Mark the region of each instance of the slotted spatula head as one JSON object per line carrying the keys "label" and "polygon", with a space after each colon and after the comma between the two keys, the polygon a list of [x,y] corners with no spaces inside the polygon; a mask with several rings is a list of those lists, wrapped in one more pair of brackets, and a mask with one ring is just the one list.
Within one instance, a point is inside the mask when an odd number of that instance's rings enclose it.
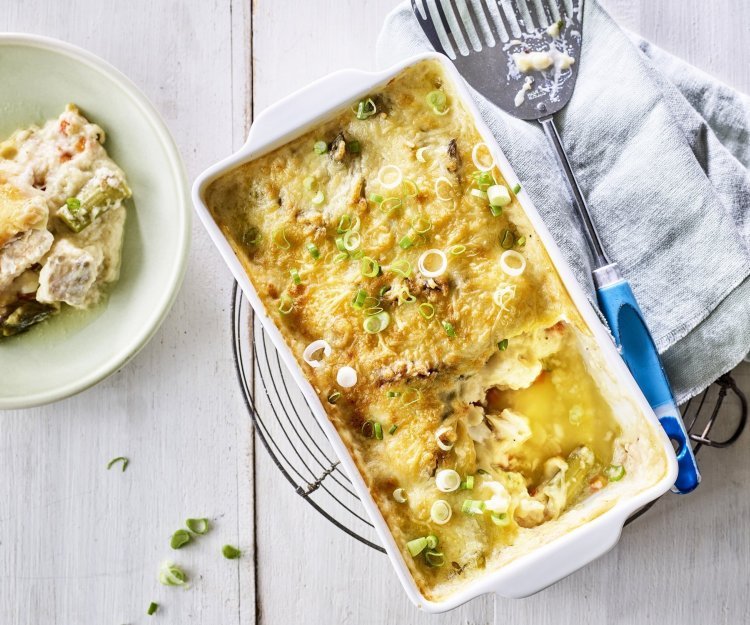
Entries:
{"label": "slotted spatula head", "polygon": [[[535,120],[552,115],[565,106],[572,95],[580,62],[583,0],[411,0],[413,12],[435,50],[448,56],[468,83],[480,93],[510,114],[526,120]],[[551,62],[547,68],[520,70],[519,66],[531,64],[540,67]]]}

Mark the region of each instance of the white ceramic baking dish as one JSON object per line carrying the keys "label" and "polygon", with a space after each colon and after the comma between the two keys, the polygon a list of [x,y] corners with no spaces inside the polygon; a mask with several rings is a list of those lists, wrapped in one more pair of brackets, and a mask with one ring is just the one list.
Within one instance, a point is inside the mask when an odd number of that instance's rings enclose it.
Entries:
{"label": "white ceramic baking dish", "polygon": [[264,307],[245,271],[205,205],[205,190],[213,180],[239,165],[254,159],[294,139],[360,98],[382,87],[392,78],[411,65],[426,59],[439,60],[452,78],[466,108],[473,116],[477,129],[492,150],[497,164],[507,182],[512,186],[518,179],[478,112],[460,75],[444,56],[429,53],[410,58],[387,70],[374,73],[350,70],[341,71],[322,78],[265,110],[254,121],[246,143],[239,151],[203,172],[193,185],[193,201],[200,218],[263,325],[324,430],[364,505],[410,599],[419,607],[429,612],[446,611],[482,594],[493,592],[506,597],[523,597],[534,593],[563,578],[611,549],[618,540],[624,523],[632,513],[669,489],[677,477],[677,465],[672,446],[648,404],[619,356],[608,332],[595,313],[526,192],[520,191],[519,199],[576,306],[599,344],[608,368],[621,387],[654,428],[666,460],[666,470],[659,481],[633,496],[621,498],[608,510],[550,542],[469,583],[463,588],[441,601],[428,601],[418,589],[384,520],[347,449],[329,420],[319,399]]}

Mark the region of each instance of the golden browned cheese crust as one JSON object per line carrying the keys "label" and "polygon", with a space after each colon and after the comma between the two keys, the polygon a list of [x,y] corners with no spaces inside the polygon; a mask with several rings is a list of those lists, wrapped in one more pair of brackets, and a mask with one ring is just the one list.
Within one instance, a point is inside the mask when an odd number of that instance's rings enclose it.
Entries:
{"label": "golden browned cheese crust", "polygon": [[[426,61],[409,68],[376,93],[308,133],[214,181],[207,190],[207,206],[241,260],[270,317],[276,323],[364,477],[421,591],[427,598],[439,600],[478,575],[517,555],[510,548],[528,533],[554,523],[591,494],[608,488],[608,477],[620,481],[613,459],[628,467],[621,427],[589,365],[597,350],[514,193],[496,166],[484,177],[475,164],[485,165],[489,155],[473,122],[438,63]],[[420,273],[419,260],[428,249],[445,253],[447,270],[432,279]],[[493,212],[486,194],[495,185],[505,187],[510,203]],[[330,354],[314,353],[311,365],[302,358],[306,346],[320,338],[330,345]],[[457,472],[463,486],[445,493],[441,480],[449,469]],[[358,378],[353,388],[336,382],[342,366],[354,368]],[[420,537],[436,536],[440,542],[417,551]],[[438,259],[434,254],[425,269],[430,272]],[[517,274],[521,256],[526,268]]]}

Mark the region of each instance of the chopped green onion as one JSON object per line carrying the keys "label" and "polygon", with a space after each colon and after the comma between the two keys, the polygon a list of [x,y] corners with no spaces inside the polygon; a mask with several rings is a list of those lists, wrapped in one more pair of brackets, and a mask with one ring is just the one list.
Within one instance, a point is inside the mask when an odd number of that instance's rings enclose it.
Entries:
{"label": "chopped green onion", "polygon": [[377,261],[372,258],[368,256],[364,256],[360,262],[360,271],[362,276],[367,277],[376,277],[380,271],[380,267]]}
{"label": "chopped green onion", "polygon": [[480,190],[485,191],[491,186],[495,184],[494,177],[490,171],[475,171],[473,176]]}
{"label": "chopped green onion", "polygon": [[403,191],[406,197],[416,197],[419,193],[419,188],[413,180],[409,179],[403,179],[402,186]]}
{"label": "chopped green onion", "polygon": [[470,192],[471,195],[480,199],[484,201],[488,201],[488,196],[486,192],[479,189],[471,189]]}
{"label": "chopped green onion", "polygon": [[414,241],[409,235],[405,235],[399,242],[399,246],[403,249],[405,250],[414,245]]}
{"label": "chopped green onion", "polygon": [[352,306],[356,309],[363,309],[365,301],[367,297],[367,292],[363,289],[359,289],[354,298],[352,302]]}
{"label": "chopped green onion", "polygon": [[516,239],[516,244],[518,247],[522,247],[525,246],[526,242],[526,238],[525,236],[521,236]]}
{"label": "chopped green onion", "polygon": [[293,283],[297,285],[302,283],[301,282],[301,278],[299,272],[296,268],[292,268],[291,270],[290,268],[290,273]]}
{"label": "chopped green onion", "polygon": [[389,265],[389,270],[407,279],[411,275],[412,268],[411,264],[407,260],[403,259],[398,259]]}
{"label": "chopped green onion", "polygon": [[111,469],[116,463],[121,462],[122,464],[121,471],[124,472],[129,464],[129,459],[125,457],[116,457],[109,461],[106,466],[107,470]]}
{"label": "chopped green onion", "polygon": [[377,110],[376,106],[372,98],[368,98],[358,102],[356,110],[356,117],[360,120],[364,120],[376,114]]}
{"label": "chopped green onion", "polygon": [[380,204],[384,201],[384,197],[381,195],[376,193],[372,193],[369,198],[371,202],[378,204]]}
{"label": "chopped green onion", "polygon": [[428,547],[428,539],[425,537],[420,537],[407,542],[406,546],[410,554],[414,557],[418,555]]}
{"label": "chopped green onion", "polygon": [[399,295],[398,299],[400,304],[409,303],[416,301],[416,297],[409,292],[408,289],[404,287]]}
{"label": "chopped green onion", "polygon": [[513,188],[512,190],[514,194],[518,194],[522,188],[520,184],[517,183]]}
{"label": "chopped green onion", "polygon": [[434,113],[438,115],[445,115],[448,111],[446,94],[440,90],[435,90],[427,94],[426,99],[428,104]]}
{"label": "chopped green onion", "polygon": [[81,207],[81,202],[79,198],[74,197],[70,197],[66,199],[66,203],[67,207],[71,212],[75,214]]}
{"label": "chopped green onion", "polygon": [[210,528],[209,519],[205,518],[188,518],[185,522],[186,527],[192,532],[198,535],[204,535],[208,532]]}
{"label": "chopped green onion", "polygon": [[380,289],[379,293],[379,297],[382,298],[391,288],[391,286],[389,285],[385,285]]}
{"label": "chopped green onion", "polygon": [[156,602],[151,602],[148,607],[147,611],[147,615],[151,616],[152,615],[156,612],[159,606]]}
{"label": "chopped green onion", "polygon": [[472,490],[474,486],[474,476],[472,475],[468,475],[465,481],[461,483],[461,489],[468,490]]}
{"label": "chopped green onion", "polygon": [[401,198],[397,197],[389,197],[384,200],[380,204],[380,209],[389,214],[401,207],[403,202]]}
{"label": "chopped green onion", "polygon": [[272,238],[272,242],[278,247],[287,251],[290,247],[290,242],[286,239],[285,228],[280,228],[273,233]]}
{"label": "chopped green onion", "polygon": [[392,398],[399,397],[401,396],[401,392],[397,391],[388,391],[387,393],[387,397]]}
{"label": "chopped green onion", "polygon": [[467,249],[465,245],[457,244],[459,245],[454,245],[449,248],[448,252],[453,255],[458,255],[463,254],[466,250]]}
{"label": "chopped green onion", "polygon": [[361,427],[361,431],[364,436],[368,438],[374,438],[374,422],[371,420],[366,420]]}
{"label": "chopped green onion", "polygon": [[238,559],[241,555],[241,551],[237,548],[231,545],[226,544],[222,548],[222,553],[225,558],[230,559]]}
{"label": "chopped green onion", "polygon": [[327,152],[328,150],[328,146],[326,142],[321,140],[316,142],[315,143],[313,148],[315,152],[315,153],[321,155]]}
{"label": "chopped green onion", "polygon": [[310,254],[313,258],[314,260],[318,260],[320,257],[320,252],[318,248],[314,243],[310,242],[306,244],[306,246]]}
{"label": "chopped green onion", "polygon": [[361,241],[361,236],[358,231],[350,230],[344,234],[343,239],[344,248],[348,251],[353,251],[357,249],[360,245]]}
{"label": "chopped green onion", "polygon": [[435,314],[435,309],[433,305],[429,303],[421,303],[418,308],[420,314],[427,320],[429,320],[433,318]]}
{"label": "chopped green onion", "polygon": [[420,215],[412,221],[412,229],[419,234],[424,234],[429,231],[432,227],[432,223],[429,219],[425,217]]}
{"label": "chopped green onion", "polygon": [[366,317],[363,324],[364,331],[370,334],[376,334],[386,329],[390,322],[390,314],[384,311],[382,311],[374,315]]}
{"label": "chopped green onion", "polygon": [[501,234],[500,239],[500,245],[502,248],[507,250],[513,248],[515,241],[515,237],[513,233],[508,229],[504,229]]}
{"label": "chopped green onion", "polygon": [[395,433],[398,427],[396,424],[393,424],[389,429],[389,434],[392,435]]}
{"label": "chopped green onion", "polygon": [[309,191],[313,191],[317,190],[317,179],[312,176],[308,176],[304,179],[303,184],[304,188]]}
{"label": "chopped green onion", "polygon": [[291,296],[286,293],[281,295],[278,307],[279,314],[286,315],[291,313],[294,308],[294,301]]}
{"label": "chopped green onion", "polygon": [[351,229],[352,225],[352,217],[348,214],[343,214],[340,218],[337,228],[337,233],[342,234]]}
{"label": "chopped green onion", "polygon": [[491,206],[500,207],[506,206],[511,202],[511,198],[505,185],[496,184],[491,186],[487,190],[487,194],[489,202]]}
{"label": "chopped green onion", "polygon": [[335,404],[341,396],[341,392],[337,391],[335,391],[329,395],[327,399],[330,404]]}
{"label": "chopped green onion", "polygon": [[187,575],[178,566],[171,562],[164,562],[160,570],[158,578],[161,584],[169,586],[183,586],[187,581]]}
{"label": "chopped green onion", "polygon": [[465,499],[462,505],[462,512],[472,515],[479,515],[483,514],[485,507],[484,501],[479,500]]}
{"label": "chopped green onion", "polygon": [[[422,394],[420,390],[416,388],[412,387],[408,387],[404,393],[403,402],[404,407],[414,404],[422,398]],[[411,391],[411,395],[407,394]]]}
{"label": "chopped green onion", "polygon": [[262,234],[260,230],[255,226],[251,226],[245,230],[242,235],[242,241],[244,244],[253,246],[258,244],[262,238]]}
{"label": "chopped green onion", "polygon": [[180,529],[175,531],[170,540],[170,545],[172,549],[179,549],[191,541],[191,536],[188,530]]}
{"label": "chopped green onion", "polygon": [[378,422],[374,422],[373,428],[374,432],[374,437],[379,440],[383,440],[383,434],[382,425]]}
{"label": "chopped green onion", "polygon": [[359,141],[353,140],[346,143],[346,150],[350,153],[356,154],[361,152],[361,147]]}
{"label": "chopped green onion", "polygon": [[349,258],[349,254],[348,253],[344,251],[345,252],[340,252],[333,257],[333,262],[334,264],[338,264],[344,261]]}
{"label": "chopped green onion", "polygon": [[509,342],[510,341],[506,338],[498,342],[497,344],[499,351],[503,351],[507,350]]}
{"label": "chopped green onion", "polygon": [[621,465],[617,465],[613,464],[604,469],[604,473],[607,478],[609,482],[615,482],[620,480],[624,477],[625,473],[625,468]]}
{"label": "chopped green onion", "polygon": [[425,558],[429,565],[433,567],[440,567],[444,565],[445,561],[445,557],[443,553],[434,550],[430,550],[425,552]]}
{"label": "chopped green onion", "polygon": [[454,327],[450,322],[446,321],[442,321],[442,325],[445,331],[450,338],[455,338],[456,336],[455,328]]}
{"label": "chopped green onion", "polygon": [[318,205],[322,204],[325,200],[325,196],[323,192],[319,190],[311,200],[312,204]]}
{"label": "chopped green onion", "polygon": [[498,526],[503,527],[509,525],[510,521],[510,516],[506,513],[496,513],[492,512],[490,516],[493,523]]}
{"label": "chopped green onion", "polygon": [[501,215],[503,211],[502,207],[498,207],[496,206],[490,205],[490,210],[492,215],[496,217],[500,216]]}
{"label": "chopped green onion", "polygon": [[431,148],[424,146],[417,149],[416,154],[416,158],[419,162],[424,163],[428,162],[424,154]]}
{"label": "chopped green onion", "polygon": [[430,549],[436,549],[439,543],[439,540],[437,536],[433,535],[430,535],[426,536],[427,543],[427,547]]}
{"label": "chopped green onion", "polygon": [[346,251],[345,245],[344,244],[344,240],[343,236],[341,237],[337,237],[335,240],[336,247],[341,251]]}

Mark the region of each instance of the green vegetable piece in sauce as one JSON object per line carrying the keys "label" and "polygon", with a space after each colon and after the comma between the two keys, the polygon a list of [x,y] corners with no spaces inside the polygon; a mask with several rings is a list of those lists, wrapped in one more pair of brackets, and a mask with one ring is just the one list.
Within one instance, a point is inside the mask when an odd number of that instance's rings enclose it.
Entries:
{"label": "green vegetable piece in sauce", "polygon": [[57,211],[57,215],[73,232],[79,232],[86,228],[96,219],[107,211],[117,202],[131,197],[132,193],[125,180],[119,172],[108,171],[103,175],[97,175],[87,182],[77,196],[68,198],[65,204]]}

